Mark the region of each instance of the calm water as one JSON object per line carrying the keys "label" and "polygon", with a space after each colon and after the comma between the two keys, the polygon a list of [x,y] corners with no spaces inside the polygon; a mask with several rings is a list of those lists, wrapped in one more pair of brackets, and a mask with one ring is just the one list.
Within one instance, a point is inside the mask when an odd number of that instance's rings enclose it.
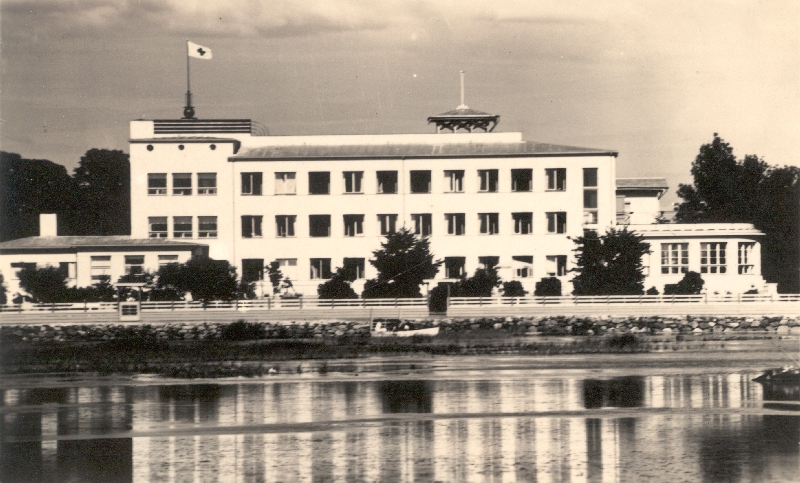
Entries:
{"label": "calm water", "polygon": [[799,393],[767,388],[751,381],[759,371],[744,369],[666,367],[619,369],[527,369],[524,363],[510,366],[474,359],[438,359],[434,365],[371,362],[330,367],[326,375],[285,369],[268,378],[213,381],[192,384],[148,378],[59,380],[4,382],[0,397],[0,481],[146,481],[281,481],[604,482],[627,481],[800,481],[800,412],[786,411],[794,405],[772,406],[763,400],[800,400]]}

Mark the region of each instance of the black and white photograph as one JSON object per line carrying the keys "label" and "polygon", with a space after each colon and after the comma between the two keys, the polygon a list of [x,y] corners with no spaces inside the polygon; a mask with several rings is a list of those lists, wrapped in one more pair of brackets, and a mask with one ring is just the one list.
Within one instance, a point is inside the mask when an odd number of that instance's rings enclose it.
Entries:
{"label": "black and white photograph", "polygon": [[602,483],[629,482],[798,482],[800,474],[800,2],[793,0],[621,1],[423,0],[0,0],[0,482],[259,482]]}

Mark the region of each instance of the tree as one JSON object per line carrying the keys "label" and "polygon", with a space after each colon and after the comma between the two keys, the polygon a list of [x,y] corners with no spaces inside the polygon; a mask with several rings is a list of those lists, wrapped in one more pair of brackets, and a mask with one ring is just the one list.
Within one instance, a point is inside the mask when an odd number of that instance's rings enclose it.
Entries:
{"label": "tree", "polygon": [[39,213],[57,213],[59,220],[59,233],[65,234],[70,232],[66,225],[71,208],[75,205],[73,183],[65,167],[47,160],[24,159],[18,154],[0,151],[0,186],[5,187],[0,192],[0,241],[3,241],[39,235]]}
{"label": "tree", "polygon": [[524,290],[524,288],[521,282],[516,280],[512,280],[514,281],[503,282],[503,289],[502,289],[504,297],[524,297],[528,292]]}
{"label": "tree", "polygon": [[451,296],[462,297],[491,297],[494,288],[499,286],[502,282],[495,267],[485,268],[477,269],[472,277],[461,280],[454,284],[451,290]]}
{"label": "tree", "polygon": [[271,262],[267,268],[268,277],[270,281],[272,286],[272,291],[274,295],[280,293],[281,287],[281,282],[284,278],[284,277],[281,271],[279,262],[276,260]]}
{"label": "tree", "polygon": [[67,281],[67,273],[60,268],[48,266],[41,268],[28,267],[24,268],[18,272],[19,283],[20,287],[28,293],[36,302],[43,303],[59,303],[66,302],[68,298]]}
{"label": "tree", "polygon": [[347,275],[346,271],[343,267],[339,267],[334,273],[329,280],[318,286],[318,297],[322,299],[357,299],[359,295],[352,289],[350,284],[352,281]]}
{"label": "tree", "polygon": [[700,294],[704,284],[704,280],[702,279],[701,275],[693,271],[689,271],[684,276],[677,284],[666,284],[664,288],[664,295],[693,295]]}
{"label": "tree", "polygon": [[644,292],[643,284],[644,278],[642,260],[644,254],[650,253],[649,244],[642,241],[643,237],[624,228],[623,230],[610,229],[605,235],[599,236],[592,230],[585,230],[583,236],[575,239],[576,249],[576,268],[571,270],[578,273],[572,281],[575,295],[638,295]]}
{"label": "tree", "polygon": [[547,277],[542,279],[535,284],[534,296],[562,296],[562,289],[561,282],[558,278],[554,277]]}
{"label": "tree", "polygon": [[429,240],[425,238],[419,238],[406,228],[402,228],[397,232],[387,235],[379,250],[373,251],[373,259],[369,261],[378,271],[378,277],[366,281],[362,297],[367,298],[421,297],[420,286],[424,280],[433,278],[436,274],[443,261],[434,261],[434,256],[430,251]]}
{"label": "tree", "polygon": [[206,302],[216,300],[233,300],[242,293],[237,281],[236,268],[231,266],[226,260],[216,260],[205,257],[195,257],[183,264],[169,264],[161,267],[157,273],[156,288],[166,294],[180,294],[191,293],[193,299]]}
{"label": "tree", "polygon": [[677,195],[684,200],[679,207],[675,218],[680,222],[688,223],[719,222],[738,222],[751,223],[766,234],[762,247],[762,272],[767,281],[778,283],[778,290],[782,292],[800,292],[800,247],[797,242],[800,232],[800,167],[772,167],[755,155],[746,155],[743,160],[737,161],[733,153],[733,148],[715,133],[713,141],[702,146],[692,166],[694,185],[680,185]]}
{"label": "tree", "polygon": [[7,290],[4,284],[4,279],[2,273],[0,273],[0,305],[5,305],[7,302]]}
{"label": "tree", "polygon": [[130,234],[130,166],[128,154],[118,150],[97,149],[93,148],[86,152],[74,172],[73,181],[77,198],[79,202],[79,214],[72,223],[75,234],[86,235],[123,235]]}

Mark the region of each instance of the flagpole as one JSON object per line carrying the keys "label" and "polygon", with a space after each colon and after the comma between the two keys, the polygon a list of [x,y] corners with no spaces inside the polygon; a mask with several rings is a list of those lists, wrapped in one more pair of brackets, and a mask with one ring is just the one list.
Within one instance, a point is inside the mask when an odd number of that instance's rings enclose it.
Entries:
{"label": "flagpole", "polygon": [[186,45],[187,85],[186,100],[186,105],[184,109],[184,119],[194,119],[195,112],[192,103],[190,87],[190,57],[188,54],[188,45],[189,41],[187,38]]}

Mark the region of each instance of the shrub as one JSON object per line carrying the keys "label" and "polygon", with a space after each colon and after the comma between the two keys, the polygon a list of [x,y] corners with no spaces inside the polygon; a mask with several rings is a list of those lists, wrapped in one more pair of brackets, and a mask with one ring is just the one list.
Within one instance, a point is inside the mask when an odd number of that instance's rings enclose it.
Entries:
{"label": "shrub", "polygon": [[339,267],[329,280],[319,286],[317,291],[320,299],[355,299],[359,297],[351,287],[350,283],[343,267]]}
{"label": "shrub", "polygon": [[451,289],[451,296],[468,297],[491,297],[493,289],[502,283],[495,268],[481,269],[477,269],[472,277],[464,279],[456,283]]}
{"label": "shrub", "polygon": [[34,268],[28,267],[23,269],[18,272],[19,283],[20,287],[33,297],[34,300],[41,303],[58,303],[67,301],[68,297],[68,290],[66,286],[67,273],[59,268],[50,266],[42,268]]}
{"label": "shrub", "polygon": [[536,283],[535,287],[534,296],[561,296],[562,292],[561,282],[558,278],[552,277],[547,277]]}
{"label": "shrub", "polygon": [[524,297],[528,292],[524,290],[524,289],[520,281],[514,280],[515,281],[503,282],[503,297]]}
{"label": "shrub", "polygon": [[685,275],[677,284],[666,284],[664,288],[664,295],[693,295],[701,293],[704,283],[703,279],[697,272],[689,271]]}
{"label": "shrub", "polygon": [[652,286],[646,292],[647,295],[659,295],[659,292],[656,287]]}
{"label": "shrub", "polygon": [[221,332],[221,337],[223,340],[234,341],[257,340],[265,337],[265,332],[264,327],[257,323],[250,323],[243,320],[238,320],[238,321],[230,324],[224,327]]}

